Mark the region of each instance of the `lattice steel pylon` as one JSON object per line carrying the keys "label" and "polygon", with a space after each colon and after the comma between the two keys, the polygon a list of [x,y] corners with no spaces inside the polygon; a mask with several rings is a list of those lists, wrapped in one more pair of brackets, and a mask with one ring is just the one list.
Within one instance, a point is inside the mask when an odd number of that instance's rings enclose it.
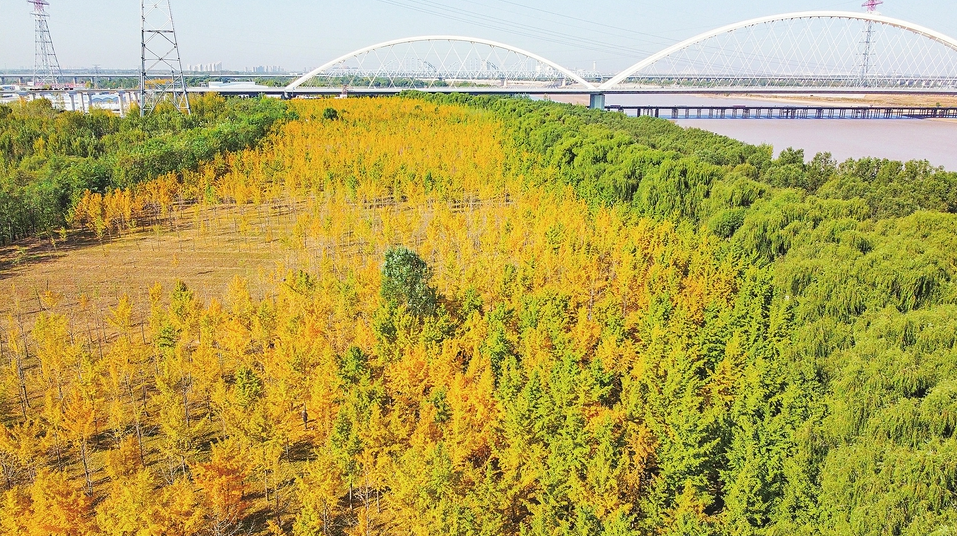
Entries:
{"label": "lattice steel pylon", "polygon": [[140,108],[141,115],[149,114],[162,102],[167,101],[182,112],[190,113],[190,107],[178,44],[169,0],[141,0],[141,43]]}
{"label": "lattice steel pylon", "polygon": [[45,9],[50,3],[46,0],[28,0],[34,7],[33,13],[35,21],[35,63],[33,81],[33,86],[56,86],[62,73],[59,65],[48,24],[49,15]]}
{"label": "lattice steel pylon", "polygon": [[[868,84],[867,78],[869,73],[870,67],[871,56],[874,45],[874,22],[868,21],[865,26],[863,41],[862,59],[860,77],[860,85],[865,88]],[[883,0],[866,0],[862,6],[866,9],[868,13],[876,14],[879,6],[883,4]]]}

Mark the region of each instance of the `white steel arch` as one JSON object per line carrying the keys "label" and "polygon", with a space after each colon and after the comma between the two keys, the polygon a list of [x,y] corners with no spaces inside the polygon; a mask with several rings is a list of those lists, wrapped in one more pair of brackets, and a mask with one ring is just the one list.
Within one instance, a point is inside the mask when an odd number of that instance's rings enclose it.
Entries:
{"label": "white steel arch", "polygon": [[502,49],[531,59],[549,67],[588,89],[595,89],[595,86],[574,72],[558,64],[538,55],[513,46],[485,39],[447,35],[438,35],[434,36],[423,36],[393,40],[363,48],[342,56],[319,67],[299,78],[286,87],[286,91],[292,91],[326,71],[349,60],[378,50],[400,45],[433,41],[438,42],[442,41],[475,44]]}
{"label": "white steel arch", "polygon": [[934,41],[957,52],[957,39],[919,25],[874,13],[864,13],[837,11],[808,11],[762,17],[728,25],[696,36],[671,46],[633,65],[599,86],[599,89],[610,89],[643,70],[668,57],[711,39],[743,29],[763,24],[801,19],[847,19],[886,25],[904,30]]}

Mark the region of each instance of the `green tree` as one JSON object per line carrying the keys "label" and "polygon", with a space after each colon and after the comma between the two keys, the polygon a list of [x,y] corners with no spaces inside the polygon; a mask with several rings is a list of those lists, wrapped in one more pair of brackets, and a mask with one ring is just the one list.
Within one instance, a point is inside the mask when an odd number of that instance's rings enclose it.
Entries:
{"label": "green tree", "polygon": [[415,252],[402,246],[388,249],[385,255],[385,263],[382,269],[382,281],[380,294],[385,303],[391,307],[404,307],[411,313],[421,319],[435,313],[438,301],[437,290],[430,285],[432,271],[425,261]]}

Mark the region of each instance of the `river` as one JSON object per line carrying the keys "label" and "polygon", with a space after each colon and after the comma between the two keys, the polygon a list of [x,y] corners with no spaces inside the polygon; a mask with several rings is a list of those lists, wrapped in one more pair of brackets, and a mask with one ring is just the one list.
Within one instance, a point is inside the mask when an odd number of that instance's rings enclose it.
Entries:
{"label": "river", "polygon": [[[789,119],[782,120],[758,119],[680,119],[675,122],[686,127],[700,128],[753,144],[765,143],[773,146],[776,153],[788,147],[803,149],[808,160],[819,152],[830,152],[837,161],[870,156],[898,160],[926,160],[936,166],[942,166],[949,170],[957,170],[957,120],[894,119],[890,120],[869,119],[847,120]],[[654,106],[711,105],[760,104],[786,105],[786,102],[738,98],[713,98],[689,95],[608,95],[606,104],[632,106],[645,105]]]}

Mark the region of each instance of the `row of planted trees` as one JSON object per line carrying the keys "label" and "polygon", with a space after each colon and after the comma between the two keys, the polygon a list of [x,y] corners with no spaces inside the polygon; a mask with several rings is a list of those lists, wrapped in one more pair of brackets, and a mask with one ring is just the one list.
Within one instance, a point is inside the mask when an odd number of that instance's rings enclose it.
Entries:
{"label": "row of planted trees", "polygon": [[[307,266],[283,266],[261,284],[236,280],[221,299],[202,302],[184,285],[151,291],[148,304],[123,299],[107,313],[79,312],[52,297],[32,327],[10,320],[3,341],[3,434],[0,456],[5,482],[0,530],[12,534],[231,534],[243,531],[307,534],[651,534],[870,533],[883,527],[902,533],[929,533],[946,526],[956,478],[946,456],[954,451],[953,344],[954,217],[915,209],[945,209],[952,174],[920,165],[833,163],[824,155],[806,165],[796,151],[772,160],[769,150],[648,119],[633,120],[541,102],[448,98],[296,102],[297,117],[260,147],[232,154],[195,170],[104,195],[88,192],[73,211],[75,223],[106,237],[166,218],[177,204],[247,204],[282,201],[299,211],[284,243],[308,259]],[[853,195],[870,172],[887,196]],[[894,180],[910,180],[914,189],[893,188]],[[885,460],[906,470],[881,472]]]}
{"label": "row of planted trees", "polygon": [[[184,116],[169,108],[143,118],[133,113],[122,119],[104,110],[88,114],[55,110],[47,99],[0,106],[0,242],[7,244],[23,238],[58,231],[67,225],[71,209],[86,190],[108,197],[113,190],[132,187],[167,173],[191,170],[224,154],[252,147],[265,137],[273,126],[291,117],[283,103],[276,101],[226,100],[215,95],[196,98],[193,115]],[[100,232],[109,231],[110,223],[100,223]]]}
{"label": "row of planted trees", "polygon": [[[108,316],[117,338],[103,348],[71,342],[65,316],[42,314],[23,351],[33,351],[37,369],[26,372],[27,419],[7,429],[2,451],[7,488],[3,512],[7,531],[127,534],[133,532],[225,534],[271,522],[299,534],[455,531],[516,531],[533,522],[554,528],[566,525],[627,531],[636,523],[640,501],[651,501],[656,466],[676,471],[660,494],[678,493],[694,524],[704,501],[683,482],[704,467],[671,466],[656,459],[657,436],[680,424],[679,436],[694,444],[709,435],[682,412],[713,404],[705,394],[668,394],[672,401],[661,407],[625,400],[663,379],[650,376],[619,384],[646,360],[634,346],[618,347],[629,331],[647,329],[665,333],[705,322],[696,299],[730,309],[732,273],[710,273],[708,256],[660,264],[655,275],[633,274],[621,284],[633,286],[632,302],[610,288],[590,295],[562,294],[562,278],[540,286],[528,281],[536,274],[505,267],[499,275],[501,288],[482,293],[470,288],[448,296],[432,285],[432,270],[417,254],[402,248],[387,250],[381,274],[374,260],[356,268],[353,289],[336,278],[316,279],[303,273],[290,273],[272,298],[256,303],[238,280],[222,304],[199,304],[183,285],[173,290],[164,306],[155,291],[146,338],[132,326],[130,301],[124,299]],[[672,280],[678,326],[638,326],[637,317],[652,299],[638,289],[657,286],[647,279]],[[709,378],[707,388],[734,397],[733,363],[727,362],[721,377]],[[706,373],[712,366],[684,357],[660,375]],[[676,234],[636,235],[663,254]],[[658,431],[647,418],[653,413],[663,420]],[[554,245],[543,241],[532,248],[546,250]],[[4,377],[8,386],[20,380],[13,374]],[[517,316],[519,306],[536,312]]]}
{"label": "row of planted trees", "polygon": [[[307,118],[262,150],[238,155],[214,185],[217,199],[241,199],[244,183],[270,197],[311,195],[296,230],[302,248],[326,251],[313,274],[292,271],[276,277],[264,299],[254,299],[240,280],[220,302],[199,303],[185,286],[153,292],[145,316],[126,298],[106,315],[109,336],[83,334],[83,318],[53,306],[22,336],[8,332],[7,357],[13,365],[4,377],[10,445],[35,445],[29,454],[4,453],[8,489],[5,516],[36,532],[52,508],[38,498],[46,485],[70,486],[72,499],[60,503],[62,524],[91,532],[221,533],[268,526],[301,534],[415,532],[512,532],[573,527],[630,532],[680,502],[683,522],[700,523],[710,499],[701,491],[718,481],[718,467],[707,468],[704,455],[690,465],[661,463],[655,452],[673,426],[687,442],[713,441],[712,433],[677,409],[718,405],[697,388],[669,393],[669,403],[645,404],[641,392],[673,374],[709,377],[724,355],[710,355],[705,364],[689,339],[687,356],[646,349],[710,321],[706,308],[732,309],[739,270],[706,238],[647,221],[636,224],[612,208],[594,214],[573,193],[559,189],[525,189],[506,164],[507,141],[492,117],[465,109],[401,101],[386,105],[359,101],[344,108],[340,119]],[[89,214],[164,190],[160,183],[102,197],[90,193],[74,213]],[[744,364],[728,361],[711,388],[733,398],[733,371]],[[351,160],[330,139],[341,145],[366,144]],[[308,171],[324,157],[327,174]],[[661,465],[673,473],[661,480],[653,476]],[[380,129],[369,144],[363,125]],[[276,165],[293,179],[277,181]],[[390,246],[398,243],[414,245],[417,252]],[[701,490],[685,481],[699,478]]]}

